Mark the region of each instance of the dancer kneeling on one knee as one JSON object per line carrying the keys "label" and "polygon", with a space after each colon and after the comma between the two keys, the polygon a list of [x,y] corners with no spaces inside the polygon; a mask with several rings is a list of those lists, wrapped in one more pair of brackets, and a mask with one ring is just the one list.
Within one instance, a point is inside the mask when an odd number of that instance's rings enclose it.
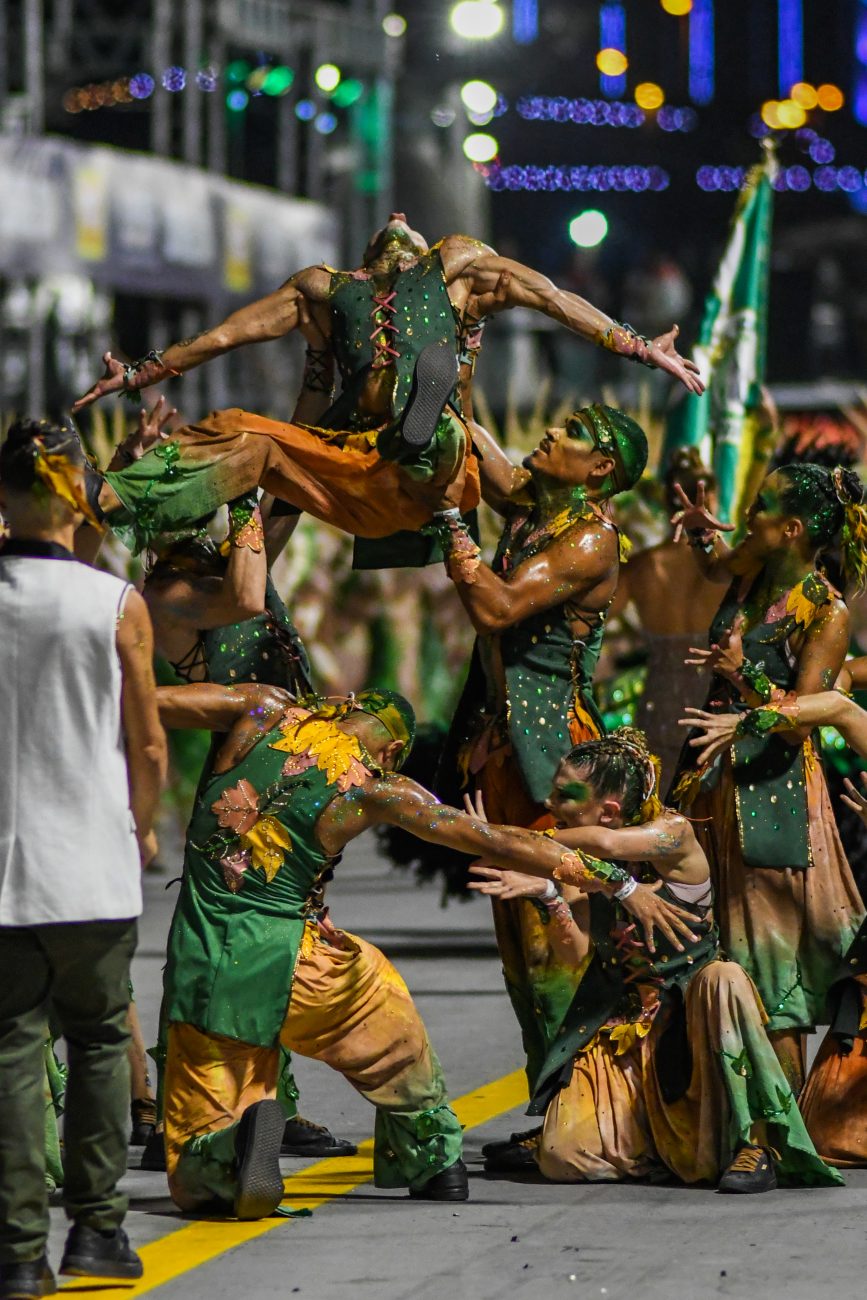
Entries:
{"label": "dancer kneeling on one knee", "polygon": [[[754,984],[740,966],[722,956],[714,918],[708,864],[688,821],[657,801],[658,772],[641,732],[624,728],[606,738],[577,745],[560,763],[547,805],[558,821],[557,841],[581,852],[579,862],[525,876],[478,863],[471,869],[482,879],[473,887],[488,894],[532,897],[544,912],[561,960],[583,965],[583,975],[560,1032],[541,1071],[529,1111],[544,1117],[535,1156],[542,1174],[556,1181],[612,1181],[673,1175],[687,1183],[714,1182],[725,1192],[762,1192],[779,1184],[833,1185],[840,1177],[818,1157],[764,1027],[767,1018]],[[657,939],[638,932],[621,908],[641,874],[689,921],[693,937],[683,939],[662,925]],[[591,855],[640,866],[635,876],[623,868],[618,900],[596,892]]]}

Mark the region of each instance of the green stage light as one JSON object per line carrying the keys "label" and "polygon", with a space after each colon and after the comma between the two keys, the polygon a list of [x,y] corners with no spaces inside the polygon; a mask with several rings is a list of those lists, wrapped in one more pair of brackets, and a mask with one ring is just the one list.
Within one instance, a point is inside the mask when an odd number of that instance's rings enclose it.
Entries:
{"label": "green stage light", "polygon": [[286,94],[292,86],[295,74],[289,67],[281,65],[270,68],[263,82],[262,89],[265,94],[272,96],[280,96]]}
{"label": "green stage light", "polygon": [[364,93],[364,84],[356,79],[347,79],[339,84],[331,96],[332,103],[339,108],[346,108],[357,102]]}
{"label": "green stage light", "polygon": [[226,79],[231,84],[243,84],[247,79],[251,73],[252,69],[251,65],[245,60],[236,60],[229,64],[226,69]]}

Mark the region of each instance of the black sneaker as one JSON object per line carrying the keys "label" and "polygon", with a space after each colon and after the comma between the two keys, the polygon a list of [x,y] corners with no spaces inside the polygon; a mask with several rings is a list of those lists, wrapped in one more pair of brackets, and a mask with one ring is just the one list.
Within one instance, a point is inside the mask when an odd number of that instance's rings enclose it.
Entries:
{"label": "black sneaker", "polygon": [[483,1145],[480,1153],[485,1157],[496,1155],[501,1151],[532,1139],[538,1139],[542,1133],[542,1125],[533,1129],[522,1132],[513,1132],[508,1139],[500,1139],[491,1141]]}
{"label": "black sneaker", "polygon": [[446,342],[428,344],[421,352],[416,362],[412,384],[401,424],[401,440],[416,451],[428,446],[434,437],[439,419],[455,387],[458,376],[458,363],[454,345]]}
{"label": "black sneaker", "polygon": [[738,1150],[734,1158],[722,1176],[718,1185],[718,1191],[722,1193],[755,1194],[777,1189],[777,1181],[773,1161],[769,1152],[762,1147],[750,1144],[743,1144]]}
{"label": "black sneaker", "polygon": [[484,1168],[486,1172],[527,1172],[538,1168],[536,1157],[539,1146],[539,1136],[535,1132],[519,1140],[496,1148],[486,1156]]}
{"label": "black sneaker", "polygon": [[410,1198],[437,1201],[466,1201],[469,1196],[468,1177],[466,1165],[459,1158],[454,1164],[436,1175],[419,1189],[410,1189]]}
{"label": "black sneaker", "polygon": [[129,1140],[129,1146],[145,1146],[155,1130],[157,1120],[155,1099],[150,1098],[144,1098],[131,1100],[131,1129]]}
{"label": "black sneaker", "polygon": [[58,1291],[55,1277],[48,1264],[47,1257],[44,1255],[35,1260],[0,1264],[0,1300],[37,1300],[41,1297],[52,1295]]}
{"label": "black sneaker", "polygon": [[297,1114],[293,1119],[287,1120],[284,1127],[280,1154],[299,1157],[319,1158],[341,1156],[351,1156],[357,1154],[357,1146],[349,1141],[335,1137],[328,1128],[308,1120]]}
{"label": "black sneaker", "polygon": [[166,1172],[167,1167],[166,1163],[164,1133],[156,1130],[150,1134],[145,1143],[139,1167],[142,1170],[156,1172]]}
{"label": "black sneaker", "polygon": [[237,1167],[236,1171],[237,1183],[234,1206],[234,1213],[239,1220],[252,1220],[267,1217],[276,1209],[283,1197],[285,1187],[278,1163],[285,1120],[284,1112],[276,1100],[264,1100],[248,1107],[241,1118],[235,1140]]}
{"label": "black sneaker", "polygon": [[78,1276],[96,1276],[124,1280],[141,1278],[143,1272],[142,1261],[129,1244],[128,1237],[121,1227],[110,1231],[101,1231],[81,1223],[73,1223],[68,1235],[59,1271],[63,1274]]}

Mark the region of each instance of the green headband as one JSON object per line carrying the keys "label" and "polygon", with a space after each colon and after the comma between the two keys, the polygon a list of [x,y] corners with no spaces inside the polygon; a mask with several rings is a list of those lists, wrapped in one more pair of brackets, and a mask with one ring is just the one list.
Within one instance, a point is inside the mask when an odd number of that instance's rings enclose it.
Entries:
{"label": "green headband", "polygon": [[610,476],[613,486],[612,496],[631,487],[641,478],[647,463],[648,455],[647,438],[640,426],[622,411],[604,405],[594,404],[567,418],[566,427],[577,422],[586,430],[586,425],[581,416],[585,416],[592,430],[594,445],[603,454],[612,458],[615,464]]}

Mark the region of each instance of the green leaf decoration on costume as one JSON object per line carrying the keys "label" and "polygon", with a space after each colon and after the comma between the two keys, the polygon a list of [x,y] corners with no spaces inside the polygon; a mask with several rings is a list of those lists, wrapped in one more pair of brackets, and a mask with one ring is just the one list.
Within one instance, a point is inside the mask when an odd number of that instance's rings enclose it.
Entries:
{"label": "green leaf decoration on costume", "polygon": [[733,1072],[745,1078],[751,1078],[753,1074],[751,1063],[745,1046],[737,1056],[723,1050],[721,1054],[730,1062],[730,1067]]}

